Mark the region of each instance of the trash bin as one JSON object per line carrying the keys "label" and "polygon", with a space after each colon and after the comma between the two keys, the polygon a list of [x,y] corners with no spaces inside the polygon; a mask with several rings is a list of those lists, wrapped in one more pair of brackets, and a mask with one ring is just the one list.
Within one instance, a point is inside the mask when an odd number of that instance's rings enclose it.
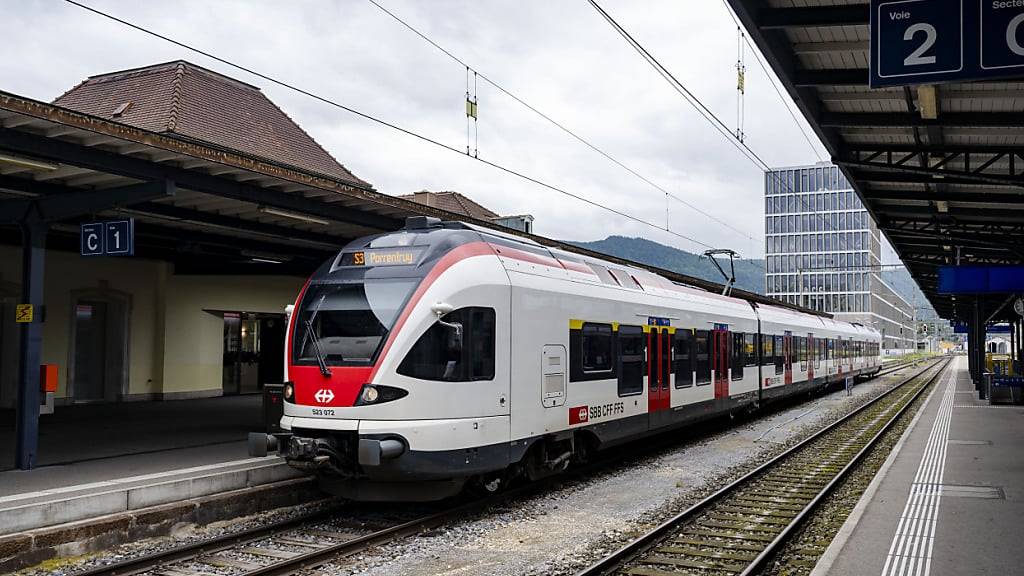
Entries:
{"label": "trash bin", "polygon": [[284,411],[283,398],[283,393],[284,383],[264,384],[263,391],[263,405],[264,423],[267,434],[271,434],[281,432],[280,421],[283,416]]}

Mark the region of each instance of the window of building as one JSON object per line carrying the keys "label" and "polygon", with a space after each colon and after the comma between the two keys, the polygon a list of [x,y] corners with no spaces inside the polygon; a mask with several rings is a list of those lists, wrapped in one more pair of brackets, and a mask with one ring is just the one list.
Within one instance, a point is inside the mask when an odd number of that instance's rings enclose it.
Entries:
{"label": "window of building", "polygon": [[401,375],[424,380],[459,381],[493,380],[495,374],[495,312],[492,308],[469,307],[456,310],[445,315],[442,320],[450,324],[460,324],[462,336],[460,344],[453,327],[436,322],[420,337],[400,364],[397,371]]}
{"label": "window of building", "polygon": [[693,382],[693,370],[692,357],[694,341],[693,332],[687,329],[677,329],[674,335],[675,365],[675,372],[676,376],[675,385],[676,388],[682,388],[692,386]]}
{"label": "window of building", "polygon": [[643,393],[643,381],[645,360],[644,355],[644,333],[642,328],[638,326],[620,326],[618,333],[618,358],[619,362],[618,381],[618,396],[625,396]]}
{"label": "window of building", "polygon": [[582,353],[582,368],[584,372],[599,372],[610,371],[612,366],[612,328],[610,324],[584,323],[582,327],[581,349]]}
{"label": "window of building", "polygon": [[697,385],[704,385],[711,383],[711,364],[709,334],[708,330],[697,330],[694,334],[694,359]]}

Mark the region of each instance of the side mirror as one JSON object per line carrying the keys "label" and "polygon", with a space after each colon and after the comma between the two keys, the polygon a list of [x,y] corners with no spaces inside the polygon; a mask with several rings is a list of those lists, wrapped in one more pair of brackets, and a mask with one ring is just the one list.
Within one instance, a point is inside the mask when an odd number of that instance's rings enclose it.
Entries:
{"label": "side mirror", "polygon": [[437,317],[437,322],[441,325],[449,329],[446,345],[449,352],[461,354],[463,347],[463,327],[461,323],[455,322],[447,322],[441,318],[455,310],[452,305],[442,302],[438,302],[431,306],[431,310]]}
{"label": "side mirror", "polygon": [[439,321],[443,325],[449,328],[449,332],[447,340],[447,347],[450,352],[458,354],[461,354],[463,347],[463,326],[459,323],[451,323]]}
{"label": "side mirror", "polygon": [[455,309],[452,305],[442,302],[437,302],[431,306],[431,311],[439,318],[453,311]]}

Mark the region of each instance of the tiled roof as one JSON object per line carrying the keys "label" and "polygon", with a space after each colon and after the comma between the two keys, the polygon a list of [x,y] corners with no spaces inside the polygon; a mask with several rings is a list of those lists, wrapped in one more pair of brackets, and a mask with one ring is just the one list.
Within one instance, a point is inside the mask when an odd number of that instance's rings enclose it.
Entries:
{"label": "tiled roof", "polygon": [[256,87],[184,61],[177,61],[90,77],[55,100],[56,105],[154,132],[167,133],[203,142],[348,182],[361,187],[370,186],[348,171]]}
{"label": "tiled roof", "polygon": [[411,194],[400,196],[400,198],[411,200],[425,205],[482,220],[492,220],[500,215],[484,207],[458,192],[451,191],[433,192],[425,190]]}

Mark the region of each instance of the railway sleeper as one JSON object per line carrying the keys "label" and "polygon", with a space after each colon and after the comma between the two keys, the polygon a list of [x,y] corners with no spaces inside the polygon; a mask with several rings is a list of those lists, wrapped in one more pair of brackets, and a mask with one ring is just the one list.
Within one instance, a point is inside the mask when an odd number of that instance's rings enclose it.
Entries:
{"label": "railway sleeper", "polygon": [[680,544],[693,546],[716,547],[731,550],[736,550],[756,552],[762,551],[765,547],[739,543],[735,541],[724,541],[721,539],[714,539],[716,540],[677,537],[673,537],[666,541],[675,544]]}
{"label": "railway sleeper", "polygon": [[711,519],[711,520],[702,521],[699,525],[711,528],[722,528],[746,532],[766,532],[772,534],[776,534],[780,531],[777,526],[762,524],[754,522],[741,522],[723,521]]}
{"label": "railway sleeper", "polygon": [[735,498],[735,502],[740,505],[748,507],[765,508],[775,509],[796,512],[802,511],[805,507],[805,505],[790,504],[785,502],[774,501],[766,498],[752,498],[743,496]]}
{"label": "railway sleeper", "polygon": [[699,557],[750,562],[756,558],[758,554],[741,554],[733,552],[716,552],[687,547],[669,546],[663,546],[652,549],[656,552],[672,554],[686,555]]}
{"label": "railway sleeper", "polygon": [[786,511],[772,510],[761,507],[722,506],[717,509],[723,512],[730,512],[740,514],[745,514],[761,516],[767,516],[791,519],[797,515],[798,511]]}
{"label": "railway sleeper", "polygon": [[763,542],[768,543],[773,541],[775,537],[759,534],[752,534],[748,531],[740,532],[724,532],[712,530],[687,530],[682,534],[700,537],[712,537],[741,540],[751,542]]}
{"label": "railway sleeper", "polygon": [[747,512],[738,513],[730,512],[726,514],[722,514],[717,511],[711,514],[712,519],[720,521],[725,521],[734,520],[784,527],[791,523],[791,519],[783,519]]}
{"label": "railway sleeper", "polygon": [[268,548],[252,547],[239,548],[238,552],[277,559],[285,560],[293,558],[300,553]]}
{"label": "railway sleeper", "polygon": [[641,563],[658,564],[688,568],[717,570],[734,573],[740,573],[746,568],[745,564],[736,564],[718,563],[702,561],[682,559],[657,555],[653,555],[642,558]]}

